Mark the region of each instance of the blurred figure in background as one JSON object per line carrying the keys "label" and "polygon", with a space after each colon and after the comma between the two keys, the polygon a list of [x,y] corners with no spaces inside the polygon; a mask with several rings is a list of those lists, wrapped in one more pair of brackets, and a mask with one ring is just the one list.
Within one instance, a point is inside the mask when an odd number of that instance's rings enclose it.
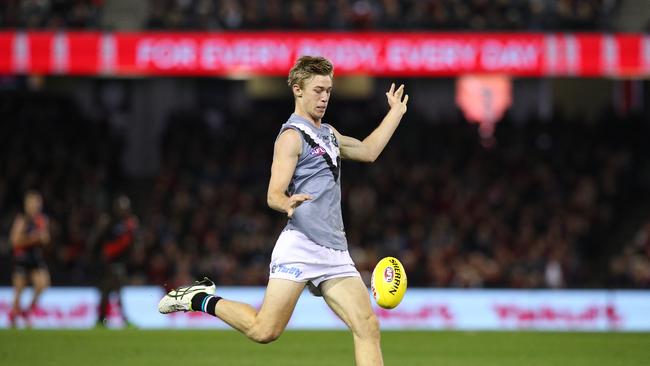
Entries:
{"label": "blurred figure in background", "polygon": [[117,293],[120,316],[126,325],[128,321],[123,312],[120,293],[122,286],[128,281],[128,261],[135,239],[135,235],[138,225],[138,218],[132,213],[130,199],[124,195],[119,195],[115,200],[113,206],[113,215],[101,215],[96,233],[97,242],[100,243],[101,269],[100,275],[101,281],[100,285],[101,299],[99,304],[97,326],[104,326],[110,313],[110,297],[112,293]]}
{"label": "blurred figure in background", "polygon": [[[12,279],[14,290],[13,306],[9,318],[11,326],[15,328],[17,319],[21,315],[25,320],[29,327],[31,313],[36,307],[41,294],[50,284],[50,277],[43,253],[43,247],[50,243],[50,235],[47,215],[42,213],[42,196],[36,191],[28,191],[25,196],[24,203],[24,213],[19,213],[13,222],[10,234],[10,240],[13,250],[13,270]],[[27,286],[30,279],[33,287],[33,297],[28,309],[23,311],[20,304],[21,293]]]}

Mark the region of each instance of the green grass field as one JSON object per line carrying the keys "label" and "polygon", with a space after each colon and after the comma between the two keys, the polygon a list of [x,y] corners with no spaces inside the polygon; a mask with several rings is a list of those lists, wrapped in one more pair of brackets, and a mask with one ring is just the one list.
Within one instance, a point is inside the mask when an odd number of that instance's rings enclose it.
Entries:
{"label": "green grass field", "polygon": [[[50,331],[40,330],[0,330],[0,366],[44,366],[51,365],[74,366],[91,366],[114,365],[125,366],[167,365],[200,366],[204,365],[285,366],[353,365],[353,351],[351,335],[346,332],[302,331],[288,331],[275,343],[267,345],[256,345],[234,331],[153,331],[131,330]],[[619,365],[650,365],[650,334],[598,333],[467,332],[396,332],[384,331],[382,343],[386,365],[405,366],[423,366],[440,365],[449,366],[568,365],[572,366]]]}

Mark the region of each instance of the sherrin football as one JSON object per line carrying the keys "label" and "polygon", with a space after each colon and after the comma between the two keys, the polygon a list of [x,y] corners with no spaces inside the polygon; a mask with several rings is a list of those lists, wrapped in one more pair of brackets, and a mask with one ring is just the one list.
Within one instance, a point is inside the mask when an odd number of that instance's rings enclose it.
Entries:
{"label": "sherrin football", "polygon": [[392,309],[399,305],[405,294],[407,286],[407,277],[403,267],[400,261],[393,257],[385,257],[378,262],[373,271],[371,282],[371,288],[374,299],[379,306],[386,309]]}

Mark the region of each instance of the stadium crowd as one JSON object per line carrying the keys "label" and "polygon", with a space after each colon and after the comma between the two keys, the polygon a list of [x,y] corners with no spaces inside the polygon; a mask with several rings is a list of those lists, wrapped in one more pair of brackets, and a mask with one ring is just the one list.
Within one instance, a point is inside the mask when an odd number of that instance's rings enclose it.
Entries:
{"label": "stadium crowd", "polygon": [[[500,30],[611,30],[612,15],[617,11],[620,0],[473,0],[469,1],[447,0],[319,0],[313,1],[291,0],[150,0],[141,23],[143,29],[208,30],[316,29],[341,30]],[[38,28],[57,29],[103,28],[103,24],[111,24],[110,19],[102,19],[105,0],[5,0],[0,7],[0,27]]]}
{"label": "stadium crowd", "polygon": [[610,261],[610,271],[612,275],[612,280],[611,285],[615,287],[623,287],[632,286],[638,288],[650,288],[650,218],[642,223],[629,243],[624,246],[623,250]]}
{"label": "stadium crowd", "polygon": [[[649,224],[643,224],[634,241],[627,247],[612,241],[620,232],[631,206],[642,206],[644,159],[648,152],[642,138],[647,132],[639,121],[622,121],[610,114],[594,125],[562,118],[560,113],[550,122],[530,122],[520,126],[506,120],[497,127],[497,146],[488,150],[479,144],[475,126],[464,123],[460,117],[444,121],[431,121],[412,110],[379,160],[371,165],[343,163],[343,213],[352,256],[366,279],[378,259],[389,254],[401,258],[409,272],[409,283],[415,286],[540,288],[608,286],[647,287],[650,270]],[[127,264],[130,283],[178,285],[207,274],[222,285],[261,285],[267,283],[269,254],[286,218],[265,206],[273,140],[289,109],[262,102],[247,111],[222,110],[221,123],[211,123],[203,112],[181,110],[171,115],[160,145],[162,166],[143,191],[129,191],[136,184],[123,175],[121,164],[122,141],[107,123],[85,120],[71,101],[45,96],[24,98],[15,96],[0,98],[0,110],[7,121],[0,125],[0,245],[3,268],[9,268],[10,254],[7,233],[24,191],[34,187],[43,193],[46,213],[52,218],[52,245],[48,250],[48,260],[55,284],[87,284],[97,280],[95,234],[101,215],[111,210],[111,199],[119,193],[130,193],[140,224]],[[382,116],[363,102],[338,101],[327,117],[345,134],[361,137],[368,133]],[[612,252],[622,252],[618,257],[607,257]],[[1,281],[8,283],[6,271]]]}
{"label": "stadium crowd", "polygon": [[245,1],[228,0],[220,1],[207,0],[183,1],[152,0],[151,12],[147,27],[157,29],[313,29],[360,30],[383,29],[434,30],[485,29],[501,30],[580,29],[607,29],[609,18],[616,9],[617,0],[480,0],[466,1],[444,0],[319,0],[308,2],[295,0]]}
{"label": "stadium crowd", "polygon": [[3,0],[0,6],[0,28],[52,29],[56,30],[64,28],[73,30],[98,28],[101,22],[102,9],[104,4],[104,0]]}

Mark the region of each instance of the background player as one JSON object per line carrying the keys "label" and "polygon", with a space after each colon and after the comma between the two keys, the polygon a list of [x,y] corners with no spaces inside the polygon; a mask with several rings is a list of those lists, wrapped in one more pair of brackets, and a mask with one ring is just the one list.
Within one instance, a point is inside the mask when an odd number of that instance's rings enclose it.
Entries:
{"label": "background player", "polygon": [[101,251],[100,255],[102,265],[100,277],[101,281],[100,287],[101,298],[98,310],[97,326],[104,326],[109,313],[110,295],[115,292],[118,296],[118,300],[120,315],[125,324],[128,324],[121,302],[120,290],[127,280],[128,268],[128,261],[135,239],[135,235],[138,225],[138,218],[132,213],[130,199],[124,195],[120,195],[114,201],[112,215],[105,215],[101,217],[97,233]]}
{"label": "background player", "polygon": [[[42,198],[39,192],[29,190],[24,197],[24,213],[18,214],[12,224],[10,236],[13,252],[13,268],[12,281],[14,289],[14,296],[12,308],[9,316],[12,327],[16,325],[17,317],[22,316],[30,326],[30,315],[37,305],[41,294],[50,284],[50,277],[43,253],[43,247],[50,243],[50,235],[47,215],[42,213]],[[22,311],[20,303],[21,294],[30,280],[33,286],[33,297],[28,309]]]}
{"label": "background player", "polygon": [[200,310],[218,317],[253,340],[264,344],[277,339],[286,327],[299,297],[307,284],[315,294],[323,296],[328,305],[353,330],[356,365],[383,365],[380,347],[379,323],[372,310],[368,292],[349,254],[341,215],[340,158],[372,163],[383,150],[407,109],[408,95],[402,100],[404,85],[396,89],[394,83],[386,94],[390,110],[377,128],[362,141],[339,134],[332,126],[322,123],[333,86],[333,67],[329,60],[321,57],[302,56],[290,72],[289,85],[293,92],[295,103],[294,113],[282,127],[279,136],[276,140],[267,200],[271,208],[285,213],[291,219],[277,241],[272,255],[269,281],[263,303],[259,312],[249,305],[212,296],[215,290],[214,284],[207,279],[194,285],[173,290],[160,301],[159,310],[163,313],[184,310]]}

